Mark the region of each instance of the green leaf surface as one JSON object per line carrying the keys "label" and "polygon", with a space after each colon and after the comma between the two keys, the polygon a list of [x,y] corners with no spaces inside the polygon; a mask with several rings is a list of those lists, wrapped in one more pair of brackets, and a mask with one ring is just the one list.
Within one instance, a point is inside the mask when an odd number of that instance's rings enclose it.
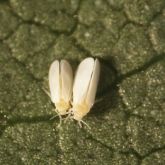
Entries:
{"label": "green leaf surface", "polygon": [[[0,7],[0,123],[0,164],[7,165],[16,165],[21,164],[26,165],[39,164],[43,165],[47,164],[54,165],[58,164],[67,165],[161,165],[165,165],[165,46],[165,0],[159,0],[75,0],[0,0]],[[56,59],[66,59],[72,64],[74,72],[81,60],[88,56],[97,57],[101,63],[101,74],[96,101],[90,112],[83,119],[91,128],[84,126],[80,128],[76,121],[69,120],[59,125],[59,118],[57,117],[50,120],[55,115],[54,106],[49,98],[43,89],[48,89],[48,71],[51,63]]]}

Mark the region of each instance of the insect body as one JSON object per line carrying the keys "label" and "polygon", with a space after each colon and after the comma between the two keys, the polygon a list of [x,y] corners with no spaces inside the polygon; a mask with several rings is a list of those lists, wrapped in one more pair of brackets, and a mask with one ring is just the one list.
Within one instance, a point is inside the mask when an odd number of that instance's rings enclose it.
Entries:
{"label": "insect body", "polygon": [[100,71],[100,64],[97,58],[95,61],[93,58],[87,58],[83,60],[78,67],[74,83],[73,88],[73,99],[71,111],[72,114],[74,119],[78,121],[80,125],[81,122],[85,123],[82,120],[83,117],[89,112],[93,105],[95,100],[95,97],[99,79]]}
{"label": "insect body", "polygon": [[71,105],[70,103],[72,95],[73,79],[73,74],[72,69],[69,63],[65,60],[61,60],[60,62],[57,60],[55,60],[51,65],[49,71],[49,81],[50,93],[51,101],[55,104],[56,110],[59,116],[67,114],[68,109],[70,109]]}

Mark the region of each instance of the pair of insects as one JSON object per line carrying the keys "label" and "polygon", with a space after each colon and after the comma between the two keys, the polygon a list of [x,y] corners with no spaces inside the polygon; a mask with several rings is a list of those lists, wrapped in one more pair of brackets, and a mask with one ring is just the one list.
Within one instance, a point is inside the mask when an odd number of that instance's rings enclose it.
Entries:
{"label": "pair of insects", "polygon": [[84,59],[79,65],[73,82],[73,72],[70,64],[65,60],[60,60],[62,61],[55,60],[51,65],[49,71],[49,80],[50,94],[51,100],[55,105],[56,109],[55,109],[61,120],[61,116],[64,115],[69,114],[69,118],[70,117],[78,121],[78,122],[81,127],[81,122],[85,124],[86,124],[82,119],[90,110],[92,107],[94,103],[98,84],[100,72],[100,64],[98,60],[99,59],[94,59],[90,57]]}

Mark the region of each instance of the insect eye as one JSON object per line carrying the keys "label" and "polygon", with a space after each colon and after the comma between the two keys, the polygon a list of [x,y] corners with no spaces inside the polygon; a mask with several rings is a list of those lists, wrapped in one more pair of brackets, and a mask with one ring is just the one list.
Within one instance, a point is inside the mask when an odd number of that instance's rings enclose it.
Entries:
{"label": "insect eye", "polygon": [[73,115],[73,109],[71,109],[70,114]]}

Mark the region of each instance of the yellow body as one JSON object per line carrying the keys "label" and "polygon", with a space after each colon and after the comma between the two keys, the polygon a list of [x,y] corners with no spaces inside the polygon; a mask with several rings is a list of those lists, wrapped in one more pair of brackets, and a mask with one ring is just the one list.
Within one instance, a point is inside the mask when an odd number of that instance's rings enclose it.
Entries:
{"label": "yellow body", "polygon": [[60,101],[56,103],[55,102],[56,109],[59,115],[63,115],[67,114],[67,109],[68,111],[71,107],[70,102],[67,102],[62,99],[60,99]]}
{"label": "yellow body", "polygon": [[81,121],[84,116],[90,111],[90,107],[85,103],[83,103],[79,104],[73,105],[73,109],[72,107],[73,111],[73,118],[78,121]]}

